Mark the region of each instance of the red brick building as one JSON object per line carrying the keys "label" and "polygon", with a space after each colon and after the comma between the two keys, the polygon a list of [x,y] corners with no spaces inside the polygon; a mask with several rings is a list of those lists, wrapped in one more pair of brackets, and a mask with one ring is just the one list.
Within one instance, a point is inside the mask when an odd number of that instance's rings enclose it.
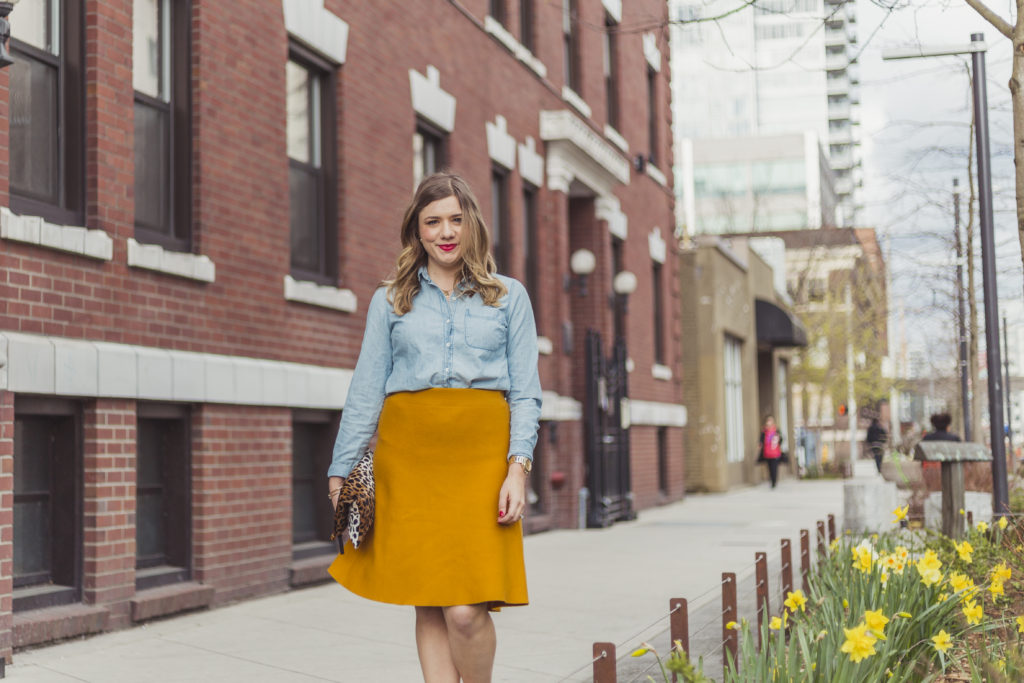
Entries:
{"label": "red brick building", "polygon": [[[606,524],[683,495],[677,281],[674,248],[666,2],[662,0],[431,0],[355,3],[332,0],[265,0],[242,4],[196,0],[25,0],[11,14],[13,66],[0,72],[0,652],[26,645],[124,626],[153,616],[265,594],[321,578],[331,555],[324,476],[372,291],[394,266],[400,217],[420,174],[446,166],[468,177],[489,219],[501,271],[525,282],[534,302],[542,353],[540,369],[545,398],[528,530],[576,526],[581,487],[589,487],[588,523]],[[603,339],[602,357],[586,361],[588,329]],[[593,255],[593,272],[584,280],[570,271],[587,261]]]}

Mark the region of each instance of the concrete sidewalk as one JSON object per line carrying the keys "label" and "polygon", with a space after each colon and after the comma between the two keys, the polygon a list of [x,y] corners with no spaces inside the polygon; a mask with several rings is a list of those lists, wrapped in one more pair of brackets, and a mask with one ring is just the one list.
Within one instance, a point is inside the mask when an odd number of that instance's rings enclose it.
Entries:
{"label": "concrete sidewalk", "polygon": [[[799,529],[814,530],[815,522],[835,513],[838,533],[842,533],[843,480],[809,481],[784,480],[773,491],[765,484],[721,494],[688,496],[683,502],[642,512],[638,520],[601,530],[560,530],[527,537],[526,553],[531,605],[494,615],[499,641],[494,680],[531,682],[589,681],[592,642],[609,641],[620,645],[619,656],[626,656],[642,640],[667,627],[667,620],[646,628],[667,613],[670,597],[688,598],[692,615],[701,607],[720,600],[721,572],[730,571],[744,576],[752,571],[755,552],[766,551],[773,571],[778,571],[780,538],[792,539],[794,565],[799,566]],[[120,683],[216,681],[220,683],[286,683],[312,681],[404,682],[421,680],[413,636],[413,609],[377,604],[356,597],[332,583],[173,618],[121,631],[16,654],[6,678],[19,683]],[[721,670],[706,669],[709,675],[720,680]],[[778,582],[770,582],[773,595],[778,593]]]}

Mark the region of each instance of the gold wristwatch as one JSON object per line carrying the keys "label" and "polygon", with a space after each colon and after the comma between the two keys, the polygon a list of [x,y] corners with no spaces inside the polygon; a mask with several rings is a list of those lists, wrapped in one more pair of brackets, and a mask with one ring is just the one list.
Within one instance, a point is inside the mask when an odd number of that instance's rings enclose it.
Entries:
{"label": "gold wristwatch", "polygon": [[519,455],[514,455],[508,458],[508,464],[517,463],[522,466],[525,474],[529,475],[532,468],[532,461],[525,456]]}

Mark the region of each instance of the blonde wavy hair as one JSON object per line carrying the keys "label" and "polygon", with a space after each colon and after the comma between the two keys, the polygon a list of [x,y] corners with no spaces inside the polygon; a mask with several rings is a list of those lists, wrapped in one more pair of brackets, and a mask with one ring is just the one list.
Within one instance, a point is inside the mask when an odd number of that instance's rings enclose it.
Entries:
{"label": "blonde wavy hair", "polygon": [[497,307],[499,299],[507,293],[506,287],[495,277],[496,265],[491,252],[490,237],[477,201],[469,186],[463,178],[453,173],[441,172],[426,176],[418,186],[411,203],[406,210],[401,225],[401,239],[402,249],[397,259],[394,278],[383,283],[387,288],[388,299],[397,315],[403,315],[412,309],[412,300],[421,288],[418,272],[428,261],[427,253],[419,238],[419,213],[432,202],[454,196],[459,203],[463,215],[461,235],[459,240],[463,266],[456,282],[462,281],[468,292],[480,295],[486,305]]}

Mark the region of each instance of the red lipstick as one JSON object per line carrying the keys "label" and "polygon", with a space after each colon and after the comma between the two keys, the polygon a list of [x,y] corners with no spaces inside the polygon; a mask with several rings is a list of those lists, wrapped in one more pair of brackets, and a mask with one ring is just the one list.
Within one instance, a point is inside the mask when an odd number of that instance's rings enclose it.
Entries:
{"label": "red lipstick", "polygon": [[455,249],[457,245],[455,244],[442,244],[437,246],[443,251],[449,252]]}

